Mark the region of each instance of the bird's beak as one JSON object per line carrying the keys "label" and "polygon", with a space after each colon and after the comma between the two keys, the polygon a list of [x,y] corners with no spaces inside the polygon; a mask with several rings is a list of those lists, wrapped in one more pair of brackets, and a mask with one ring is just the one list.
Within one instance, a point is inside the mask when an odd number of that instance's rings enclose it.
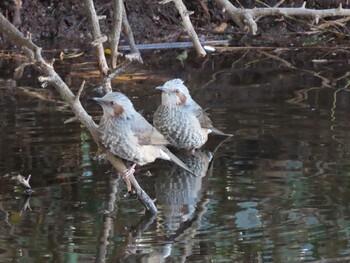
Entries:
{"label": "bird's beak", "polygon": [[100,105],[104,102],[103,101],[101,98],[97,97],[91,97],[93,98],[89,98],[89,100],[94,102]]}
{"label": "bird's beak", "polygon": [[159,86],[154,89],[161,91],[162,92],[168,93],[167,92],[167,91],[163,86]]}

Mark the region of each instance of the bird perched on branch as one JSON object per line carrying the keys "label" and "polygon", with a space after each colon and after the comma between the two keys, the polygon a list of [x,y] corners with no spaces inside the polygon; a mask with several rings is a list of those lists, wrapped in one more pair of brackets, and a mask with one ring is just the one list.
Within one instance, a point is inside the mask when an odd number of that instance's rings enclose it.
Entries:
{"label": "bird perched on branch", "polygon": [[182,79],[173,79],[164,83],[164,85],[156,88],[162,92],[162,99],[161,104],[154,113],[154,118],[153,123],[157,130],[158,130],[170,141],[172,145],[178,148],[187,150],[192,152],[204,145],[208,138],[209,133],[226,136],[233,136],[230,134],[226,134],[213,127],[212,122],[205,111],[193,100],[187,87],[183,83]]}
{"label": "bird perched on branch", "polygon": [[124,177],[134,173],[136,164],[141,166],[155,161],[156,158],[159,158],[172,161],[186,170],[193,174],[191,170],[180,160],[165,147],[170,142],[160,133],[140,114],[135,110],[132,103],[124,94],[117,92],[111,92],[100,98],[92,98],[92,100],[99,104],[103,109],[103,115],[100,121],[98,129],[101,137],[101,143],[115,155],[123,159],[134,163],[130,168],[123,172]]}

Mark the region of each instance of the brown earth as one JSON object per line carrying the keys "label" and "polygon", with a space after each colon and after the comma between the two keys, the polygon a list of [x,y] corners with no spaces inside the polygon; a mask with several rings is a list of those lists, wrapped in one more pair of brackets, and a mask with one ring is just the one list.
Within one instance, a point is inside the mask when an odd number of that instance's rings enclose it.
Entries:
{"label": "brown earth", "polygon": [[[239,28],[210,0],[194,0],[192,1],[184,1],[188,9],[195,12],[191,17],[192,21],[201,39],[209,40],[214,39],[231,39],[233,45],[245,46],[249,45],[264,46],[268,45],[272,46],[299,45],[317,45],[321,44],[334,45],[348,40],[348,27],[329,28],[311,36],[305,33],[311,31],[311,20],[273,17],[262,18],[259,22],[259,31],[257,36],[252,36]],[[40,45],[53,47],[57,46],[66,48],[77,47],[77,43],[85,45],[90,42],[86,40],[90,33],[81,0],[23,0],[22,7],[20,11],[20,21],[16,20],[16,10],[14,0],[1,0],[0,5],[0,10],[9,20],[17,24],[22,32],[31,34],[34,41]],[[137,43],[144,43],[167,42],[188,40],[185,32],[181,26],[181,20],[173,3],[162,5],[154,0],[134,0],[125,2],[128,17]],[[95,0],[95,5],[98,15],[106,15],[107,18],[100,22],[102,32],[108,34],[110,27],[112,8],[111,0]],[[307,8],[336,8],[341,2],[344,8],[350,8],[346,0],[340,1],[312,0],[307,2]],[[256,1],[230,1],[238,7],[239,3],[248,8],[261,7],[263,2],[271,6],[277,3],[277,0],[265,0],[256,5]],[[282,7],[300,7],[304,0],[285,0]],[[4,49],[10,44],[0,40],[0,48]],[[122,37],[121,42],[125,42]]]}

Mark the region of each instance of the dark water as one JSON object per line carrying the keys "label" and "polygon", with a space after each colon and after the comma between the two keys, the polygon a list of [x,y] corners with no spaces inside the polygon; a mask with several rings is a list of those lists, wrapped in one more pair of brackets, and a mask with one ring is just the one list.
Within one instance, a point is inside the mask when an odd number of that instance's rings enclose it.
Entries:
{"label": "dark water", "polygon": [[[236,136],[220,144],[222,137],[211,137],[206,147],[194,156],[179,155],[188,165],[200,172],[201,177],[193,177],[166,162],[160,162],[138,169],[137,177],[142,187],[155,201],[160,213],[154,217],[147,216],[137,200],[124,197],[127,187],[108,164],[100,163],[93,159],[96,147],[86,130],[76,123],[62,124],[73,115],[52,88],[40,89],[35,71],[28,68],[20,80],[14,81],[11,73],[20,62],[6,59],[1,60],[0,89],[0,262],[314,262],[347,262],[350,258],[350,175],[349,130],[350,94],[347,88],[349,67],[347,54],[338,49],[332,52],[296,51],[267,53],[247,52],[224,56],[214,55],[204,59],[189,58],[184,64],[171,58],[175,54],[158,53],[146,55],[146,65],[130,68],[130,77],[120,80],[114,84],[115,89],[125,92],[150,121],[160,98],[153,88],[172,77],[180,77],[186,80],[194,97],[211,115],[216,127]],[[67,83],[76,91],[81,81],[81,76],[88,77],[89,83],[83,94],[83,102],[91,115],[98,116],[101,109],[88,103],[87,99],[98,81],[78,60],[55,65]],[[32,175],[31,184],[35,191],[33,196],[26,198],[22,195],[23,189],[10,179],[15,174]],[[290,62],[294,68],[275,58],[271,54]],[[323,63],[313,63],[311,59],[329,59]]]}

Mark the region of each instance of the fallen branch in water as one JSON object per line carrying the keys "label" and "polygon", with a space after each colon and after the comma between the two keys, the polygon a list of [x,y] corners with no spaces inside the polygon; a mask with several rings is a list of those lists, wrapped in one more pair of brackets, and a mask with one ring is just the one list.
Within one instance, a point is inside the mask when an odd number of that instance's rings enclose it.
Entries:
{"label": "fallen branch in water", "polygon": [[[80,121],[89,131],[93,139],[98,146],[100,143],[100,137],[98,131],[98,126],[88,114],[82,106],[78,96],[75,96],[66,84],[56,72],[51,64],[47,63],[42,56],[41,51],[42,49],[27,38],[16,28],[0,13],[0,31],[11,40],[14,44],[23,49],[30,62],[41,72],[42,76],[39,77],[39,81],[45,85],[50,84],[58,91],[62,99],[65,100],[72,110],[75,115],[76,119]],[[133,175],[131,175],[126,182],[132,188],[127,190],[132,190],[150,213],[156,214],[157,210],[152,200],[141,188],[137,183]],[[117,158],[112,154],[107,154],[107,159],[120,173],[127,169],[121,159]]]}
{"label": "fallen branch in water", "polygon": [[337,9],[311,9],[305,8],[306,2],[301,7],[297,8],[281,8],[277,7],[267,8],[261,8],[247,9],[237,8],[227,0],[215,0],[219,5],[224,8],[225,11],[229,16],[236,24],[242,28],[242,25],[247,26],[252,34],[255,35],[257,32],[258,27],[256,23],[255,18],[261,16],[299,16],[313,18],[314,23],[318,23],[320,19],[331,17],[346,16],[350,16],[350,9],[343,9],[341,3]]}

